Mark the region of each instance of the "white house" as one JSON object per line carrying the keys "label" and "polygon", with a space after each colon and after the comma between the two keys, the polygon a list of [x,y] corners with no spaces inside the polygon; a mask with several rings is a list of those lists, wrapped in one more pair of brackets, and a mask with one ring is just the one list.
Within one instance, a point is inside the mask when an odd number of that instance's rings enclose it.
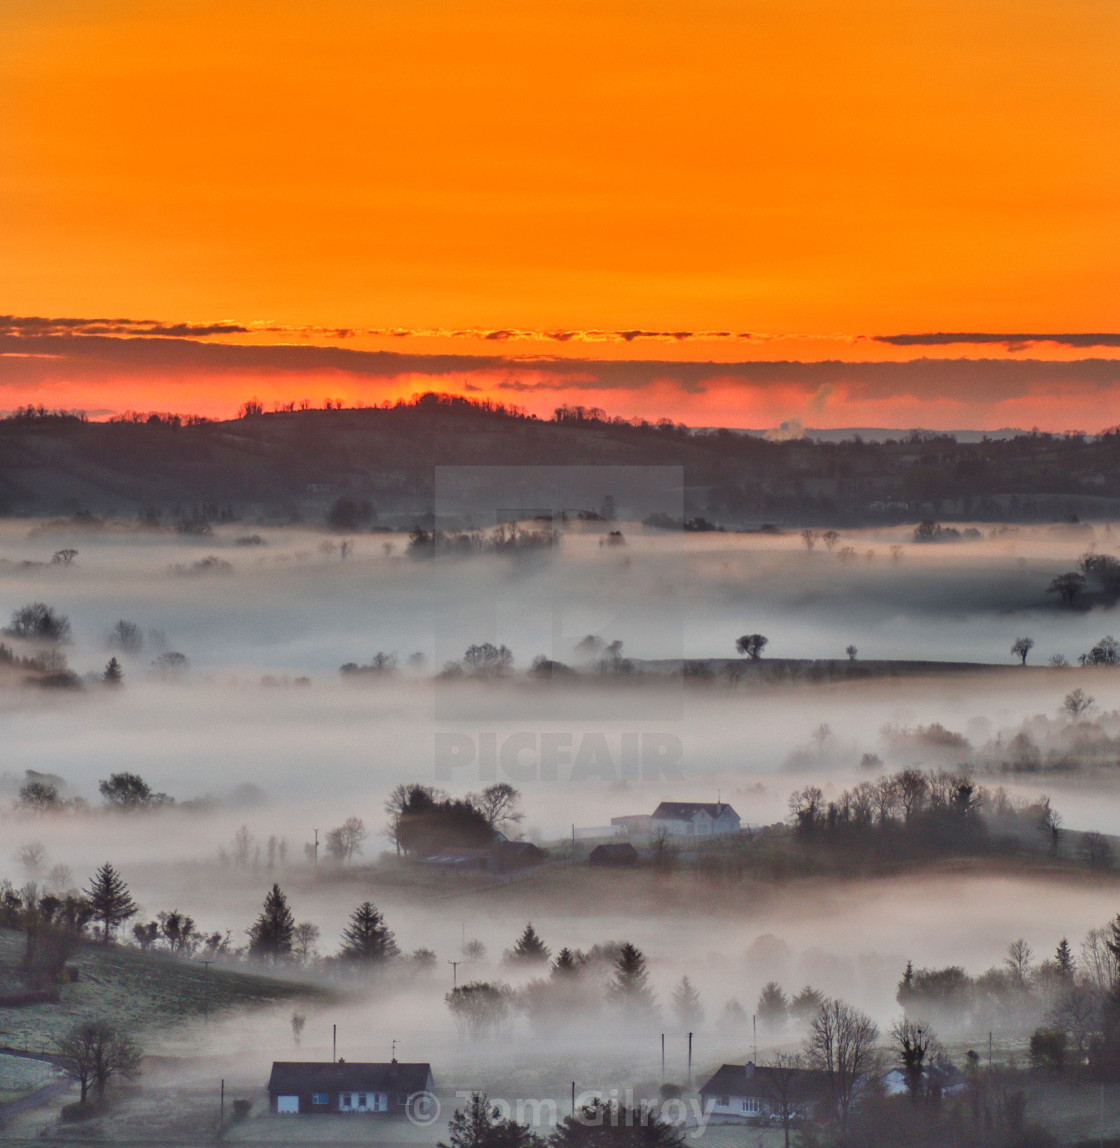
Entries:
{"label": "white house", "polygon": [[813,1069],[765,1067],[749,1062],[745,1065],[724,1064],[699,1089],[704,1111],[721,1122],[764,1122],[773,1119],[811,1119],[818,1104],[827,1097],[829,1082],[827,1073]]}
{"label": "white house", "polygon": [[728,803],[662,802],[653,813],[650,824],[650,832],[656,834],[661,830],[673,837],[706,837],[739,833],[741,824],[740,817]]}

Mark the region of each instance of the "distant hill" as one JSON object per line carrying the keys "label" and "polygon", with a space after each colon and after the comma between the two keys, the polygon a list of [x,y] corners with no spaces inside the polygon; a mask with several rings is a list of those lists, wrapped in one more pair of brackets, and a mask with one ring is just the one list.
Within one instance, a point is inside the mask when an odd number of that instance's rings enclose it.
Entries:
{"label": "distant hill", "polygon": [[402,529],[431,522],[437,466],[671,466],[683,468],[685,518],[701,518],[733,528],[814,525],[852,526],[926,519],[1020,521],[1120,516],[1120,435],[1092,439],[1032,434],[969,443],[931,432],[908,432],[895,441],[857,441],[767,440],[749,432],[606,420],[575,407],[548,421],[496,407],[436,395],[386,408],[254,413],[225,422],[186,421],[160,415],[98,424],[37,410],[0,420],[0,514],[147,517],[151,524],[236,518],[272,521],[323,520],[340,498],[357,505],[357,515],[337,521],[341,530],[380,524]]}

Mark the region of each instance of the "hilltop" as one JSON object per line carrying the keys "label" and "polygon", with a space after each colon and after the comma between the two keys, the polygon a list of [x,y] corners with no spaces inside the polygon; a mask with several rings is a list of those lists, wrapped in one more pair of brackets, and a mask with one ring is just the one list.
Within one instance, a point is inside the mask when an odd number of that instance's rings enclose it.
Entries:
{"label": "hilltop", "polygon": [[322,520],[339,497],[369,506],[369,522],[408,529],[433,510],[435,466],[680,466],[685,480],[685,515],[736,528],[810,524],[852,526],[930,518],[1008,521],[1120,516],[1120,434],[1096,436],[1031,434],[968,443],[930,432],[910,432],[885,441],[772,441],[744,432],[610,419],[597,410],[561,407],[550,421],[491,404],[427,394],[412,402],[372,408],[265,412],[252,403],[239,419],[215,422],[170,415],[129,415],[105,423],[31,408],[0,421],[0,513],[15,515],[170,516]]}

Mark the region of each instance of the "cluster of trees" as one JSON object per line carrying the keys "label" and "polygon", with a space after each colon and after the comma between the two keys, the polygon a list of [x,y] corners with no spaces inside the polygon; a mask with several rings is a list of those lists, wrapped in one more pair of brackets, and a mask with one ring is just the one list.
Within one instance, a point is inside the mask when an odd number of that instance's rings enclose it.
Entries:
{"label": "cluster of trees", "polygon": [[[126,771],[121,771],[101,780],[98,786],[105,811],[129,814],[174,806],[174,798],[164,793],[156,791],[139,775]],[[19,790],[13,808],[15,812],[26,815],[41,816],[64,813],[87,813],[91,811],[89,803],[79,796],[67,798],[63,796],[61,779],[28,771],[27,778]]]}
{"label": "cluster of trees", "polygon": [[496,840],[499,832],[510,828],[522,820],[519,791],[507,783],[494,783],[477,794],[469,794],[462,798],[452,798],[442,790],[428,785],[413,783],[396,786],[384,806],[389,816],[389,834],[399,852],[414,857],[431,856],[446,849],[489,845]]}
{"label": "cluster of trees", "polygon": [[976,785],[967,773],[956,771],[926,771],[912,767],[843,790],[837,797],[826,800],[820,787],[809,785],[789,797],[790,818],[796,837],[803,842],[879,849],[926,848],[938,851],[975,851],[1009,844],[1020,837],[1041,834],[1056,847],[1062,819],[1044,796],[1032,803],[1012,799],[1002,787],[992,790]]}
{"label": "cluster of trees", "polygon": [[517,524],[500,524],[488,532],[477,531],[447,532],[417,528],[410,535],[407,552],[411,558],[421,559],[443,556],[467,556],[484,553],[495,554],[511,554],[545,550],[558,546],[562,535],[549,524],[530,529]]}

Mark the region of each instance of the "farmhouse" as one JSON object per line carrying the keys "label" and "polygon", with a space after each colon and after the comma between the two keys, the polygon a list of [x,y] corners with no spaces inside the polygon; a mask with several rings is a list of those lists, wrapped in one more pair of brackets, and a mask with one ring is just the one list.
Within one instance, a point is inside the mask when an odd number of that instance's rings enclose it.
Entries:
{"label": "farmhouse", "polygon": [[818,1104],[827,1097],[829,1084],[828,1074],[818,1070],[756,1066],[752,1061],[744,1065],[724,1064],[699,1090],[704,1109],[713,1116],[748,1122],[773,1118],[811,1119]]}
{"label": "farmhouse", "polygon": [[693,837],[732,834],[739,832],[741,823],[738,815],[730,805],[723,803],[662,802],[653,813],[651,820],[651,830],[655,835],[661,830],[672,836]]}
{"label": "farmhouse", "polygon": [[403,1115],[410,1106],[421,1113],[429,1101],[434,1086],[430,1063],[371,1063],[347,1062],[341,1059],[336,1062],[273,1062],[268,1088],[271,1112],[279,1114],[375,1113]]}

